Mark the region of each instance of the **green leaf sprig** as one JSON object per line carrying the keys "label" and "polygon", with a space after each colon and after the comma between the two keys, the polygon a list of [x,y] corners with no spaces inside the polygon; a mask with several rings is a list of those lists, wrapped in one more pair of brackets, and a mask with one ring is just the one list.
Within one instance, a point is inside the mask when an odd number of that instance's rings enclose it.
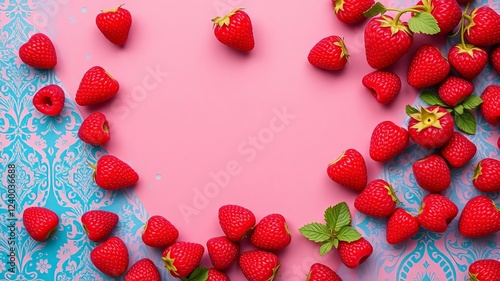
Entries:
{"label": "green leaf sprig", "polygon": [[429,91],[424,91],[420,94],[420,98],[426,103],[431,106],[437,105],[446,108],[452,115],[457,126],[461,131],[473,136],[476,132],[476,120],[472,112],[478,106],[484,101],[476,95],[471,95],[455,106],[451,107],[444,103],[437,94]]}
{"label": "green leaf sprig", "polygon": [[351,242],[357,241],[361,238],[361,234],[356,229],[351,226],[351,216],[349,208],[345,202],[342,202],[334,206],[327,208],[324,213],[324,217],[325,223],[313,222],[305,225],[299,229],[299,232],[306,238],[314,242],[321,244],[320,249],[320,255],[326,255],[333,247],[337,248],[340,241]]}
{"label": "green leaf sprig", "polygon": [[364,12],[364,17],[373,17],[379,15],[384,15],[386,12],[391,11],[397,12],[397,13],[394,19],[394,22],[398,23],[400,18],[403,14],[411,12],[413,14],[408,21],[408,26],[410,30],[414,33],[420,33],[430,35],[436,34],[440,32],[440,29],[438,25],[437,21],[433,15],[425,10],[426,9],[425,5],[416,5],[409,8],[403,9],[392,8],[386,7],[380,2],[376,2],[371,8]]}

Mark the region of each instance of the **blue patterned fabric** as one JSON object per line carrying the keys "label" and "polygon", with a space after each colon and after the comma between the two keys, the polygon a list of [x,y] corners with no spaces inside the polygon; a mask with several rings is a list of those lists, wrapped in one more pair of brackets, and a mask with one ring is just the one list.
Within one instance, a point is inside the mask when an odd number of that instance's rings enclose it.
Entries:
{"label": "blue patterned fabric", "polygon": [[[139,235],[149,215],[133,191],[129,190],[109,192],[98,188],[91,179],[93,171],[86,162],[95,163],[100,156],[107,153],[103,150],[86,144],[80,141],[76,133],[83,119],[73,101],[68,100],[60,116],[48,117],[35,110],[32,104],[32,97],[38,88],[50,84],[58,84],[64,88],[54,71],[38,70],[29,67],[22,63],[18,57],[17,50],[34,33],[39,32],[27,21],[37,7],[29,1],[24,0],[0,4],[0,155],[0,168],[2,187],[0,205],[1,228],[0,237],[0,280],[55,280],[59,281],[80,280],[116,280],[99,272],[92,264],[89,258],[89,252],[97,245],[89,240],[83,230],[80,220],[81,215],[90,210],[99,209],[113,211],[119,215],[120,221],[113,234],[121,237],[129,248],[130,264],[144,257],[158,256],[162,254],[144,245]],[[28,206],[44,206],[53,210],[60,216],[60,223],[56,233],[45,242],[39,243],[30,238],[22,224],[22,211]],[[15,197],[11,201],[7,195],[9,169],[15,176]],[[159,259],[155,261],[163,276],[168,276]],[[15,265],[10,264],[10,255],[15,256]],[[16,208],[9,212],[9,205]],[[9,228],[12,222],[16,228]],[[11,234],[14,239],[8,239]]]}

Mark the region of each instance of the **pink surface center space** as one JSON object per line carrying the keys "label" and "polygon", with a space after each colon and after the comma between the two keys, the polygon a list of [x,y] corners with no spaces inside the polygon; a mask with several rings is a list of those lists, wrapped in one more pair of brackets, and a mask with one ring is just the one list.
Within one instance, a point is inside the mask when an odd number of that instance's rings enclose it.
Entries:
{"label": "pink surface center space", "polygon": [[[114,1],[74,1],[60,5],[44,24],[57,49],[59,61],[56,70],[68,94],[73,100],[82,75],[92,66],[100,65],[120,82],[120,90],[115,98],[101,106],[80,108],[84,117],[95,111],[103,111],[109,122],[111,140],[105,147],[109,153],[129,163],[140,175],[140,182],[133,188],[151,215],[163,215],[180,230],[180,240],[205,244],[208,239],[223,234],[218,224],[217,211],[224,204],[237,204],[252,209],[258,220],[271,213],[280,213],[286,218],[292,237],[292,244],[280,254],[282,280],[302,280],[312,262],[322,262],[335,269],[341,265],[336,253],[320,258],[318,245],[308,241],[299,234],[298,229],[306,223],[323,220],[323,210],[342,201],[347,201],[354,216],[355,210],[352,204],[356,195],[331,181],[326,174],[327,165],[348,148],[355,148],[365,156],[369,172],[369,182],[377,177],[382,165],[369,159],[368,149],[372,130],[379,123],[388,119],[403,126],[405,105],[413,103],[418,93],[406,83],[406,69],[410,55],[405,56],[393,70],[401,77],[403,87],[395,102],[387,106],[378,105],[370,91],[361,85],[362,77],[373,70],[366,63],[363,42],[364,24],[348,26],[337,21],[330,1],[312,4],[306,1],[273,1],[216,0],[199,2],[185,1],[169,1],[147,5],[136,1],[127,2],[124,7],[132,13],[133,21],[128,41],[123,48],[117,47],[105,39],[95,25],[95,15],[122,3]],[[252,20],[256,45],[252,53],[244,54],[234,51],[218,42],[213,34],[211,19],[236,7],[245,7]],[[316,69],[307,62],[308,51],[321,39],[331,35],[343,37],[350,56],[349,62],[343,71],[329,72]],[[209,265],[206,256],[202,263]]]}

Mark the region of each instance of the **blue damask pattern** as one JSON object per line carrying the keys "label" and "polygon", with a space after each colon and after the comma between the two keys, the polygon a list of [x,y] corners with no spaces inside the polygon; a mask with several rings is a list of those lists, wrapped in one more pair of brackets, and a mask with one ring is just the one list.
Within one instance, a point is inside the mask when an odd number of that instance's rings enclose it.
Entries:
{"label": "blue damask pattern", "polygon": [[[32,1],[7,1],[0,5],[0,168],[2,187],[0,203],[0,216],[2,220],[0,236],[0,280],[55,280],[59,281],[74,280],[119,280],[102,274],[90,262],[89,253],[96,244],[88,240],[80,222],[81,214],[93,209],[101,209],[116,212],[121,219],[113,234],[122,238],[129,248],[131,264],[144,257],[160,256],[158,252],[144,245],[141,240],[140,233],[149,215],[132,190],[108,192],[97,187],[92,180],[92,171],[87,162],[95,163],[100,156],[107,153],[102,149],[82,143],[77,136],[77,131],[82,121],[82,117],[73,101],[68,100],[60,116],[49,117],[35,111],[31,102],[33,94],[41,87],[50,84],[58,84],[64,88],[54,71],[37,70],[24,65],[18,57],[17,50],[33,33],[38,32],[28,21],[35,15],[36,7]],[[39,243],[30,238],[22,225],[22,211],[29,206],[46,206],[58,213],[60,222],[57,232],[45,242]],[[15,174],[15,199],[9,198],[7,190],[9,171]],[[157,258],[157,266],[162,272],[162,276],[168,276],[165,269]],[[10,264],[11,257],[15,262]]]}

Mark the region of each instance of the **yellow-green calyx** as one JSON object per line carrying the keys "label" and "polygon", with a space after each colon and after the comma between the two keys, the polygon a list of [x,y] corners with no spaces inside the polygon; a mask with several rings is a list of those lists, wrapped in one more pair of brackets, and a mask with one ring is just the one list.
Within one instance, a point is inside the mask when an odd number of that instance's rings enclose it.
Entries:
{"label": "yellow-green calyx", "polygon": [[344,157],[345,153],[345,150],[338,158],[329,164],[329,166],[330,166],[336,163],[341,159]]}
{"label": "yellow-green calyx", "polygon": [[92,179],[95,183],[96,174],[97,164],[93,164],[88,161],[87,160],[87,165],[88,163],[89,167],[93,169]]}
{"label": "yellow-green calyx", "polygon": [[167,269],[168,271],[172,273],[173,272],[177,272],[177,268],[174,265],[174,263],[175,259],[171,258],[170,255],[170,250],[165,257],[162,257],[162,260],[164,265]]}
{"label": "yellow-green calyx", "polygon": [[474,172],[474,177],[473,175],[472,181],[476,180],[482,173],[481,169],[482,171],[481,163],[479,163],[475,169]]}
{"label": "yellow-green calyx", "polygon": [[412,33],[409,28],[409,27],[405,25],[398,19],[393,19],[389,17],[383,15],[381,21],[380,19],[381,25],[381,27],[390,27],[391,29],[391,34],[394,35],[400,31],[406,32],[406,33],[411,35]]}
{"label": "yellow-green calyx", "polygon": [[109,73],[106,71],[105,70],[105,74],[113,80],[114,80],[113,76]]}
{"label": "yellow-green calyx", "polygon": [[391,197],[393,201],[397,204],[400,204],[401,202],[396,195],[396,193],[393,188],[391,184],[387,185],[385,187],[388,191],[388,193]]}
{"label": "yellow-green calyx", "polygon": [[466,27],[465,26],[465,30],[468,34],[470,32],[470,28],[474,27],[476,25],[473,19],[474,19],[475,16],[478,9],[479,8],[474,8],[476,9],[473,9],[470,15],[464,14],[463,17],[468,20],[468,23]]}
{"label": "yellow-green calyx", "polygon": [[468,53],[472,58],[474,55],[474,51],[480,51],[482,50],[478,47],[474,45],[470,44],[466,43],[468,44],[460,45],[462,44],[457,45],[459,55],[461,53]]}
{"label": "yellow-green calyx", "polygon": [[122,4],[117,7],[112,9],[106,10],[101,10],[101,13],[115,12],[119,11],[117,10],[123,6],[125,5],[123,4]]}
{"label": "yellow-green calyx", "polygon": [[496,211],[500,211],[500,206],[496,205],[494,201],[490,198],[490,200],[489,198],[490,202],[493,206]]}
{"label": "yellow-green calyx", "polygon": [[477,275],[479,274],[470,273],[469,271],[469,275],[470,281],[480,281],[477,279]]}
{"label": "yellow-green calyx", "polygon": [[214,26],[217,25],[220,27],[222,27],[225,25],[229,25],[231,16],[232,16],[236,13],[241,10],[243,10],[243,8],[238,8],[234,9],[229,13],[222,17],[219,17],[219,16],[211,20],[214,24]]}
{"label": "yellow-green calyx", "polygon": [[434,108],[431,112],[428,109],[421,107],[419,112],[411,114],[410,117],[418,121],[415,125],[411,126],[411,128],[415,129],[419,132],[429,127],[442,128],[441,124],[439,119],[444,116],[447,112],[437,112],[439,111],[439,107]]}
{"label": "yellow-green calyx", "polygon": [[47,233],[46,239],[50,237],[51,236],[56,232],[57,228],[55,228],[51,230]]}
{"label": "yellow-green calyx", "polygon": [[335,0],[335,5],[334,10],[337,15],[338,11],[343,11],[344,0]]}
{"label": "yellow-green calyx", "polygon": [[285,222],[284,227],[287,234],[291,235],[291,234]]}
{"label": "yellow-green calyx", "polygon": [[422,203],[419,209],[417,215],[418,213],[418,215],[422,213],[425,206],[425,203]]}
{"label": "yellow-green calyx", "polygon": [[422,3],[424,8],[423,10],[430,13],[431,12],[433,11],[434,7],[432,4],[432,1],[426,0],[422,0]]}
{"label": "yellow-green calyx", "polygon": [[272,281],[279,275],[277,274],[279,269],[281,265],[279,264],[273,269],[273,273],[271,277],[268,281]]}
{"label": "yellow-green calyx", "polygon": [[341,58],[346,57],[347,60],[349,58],[349,54],[347,49],[346,47],[343,39],[341,39],[341,40],[334,43],[334,45],[340,47],[342,51],[340,56]]}

